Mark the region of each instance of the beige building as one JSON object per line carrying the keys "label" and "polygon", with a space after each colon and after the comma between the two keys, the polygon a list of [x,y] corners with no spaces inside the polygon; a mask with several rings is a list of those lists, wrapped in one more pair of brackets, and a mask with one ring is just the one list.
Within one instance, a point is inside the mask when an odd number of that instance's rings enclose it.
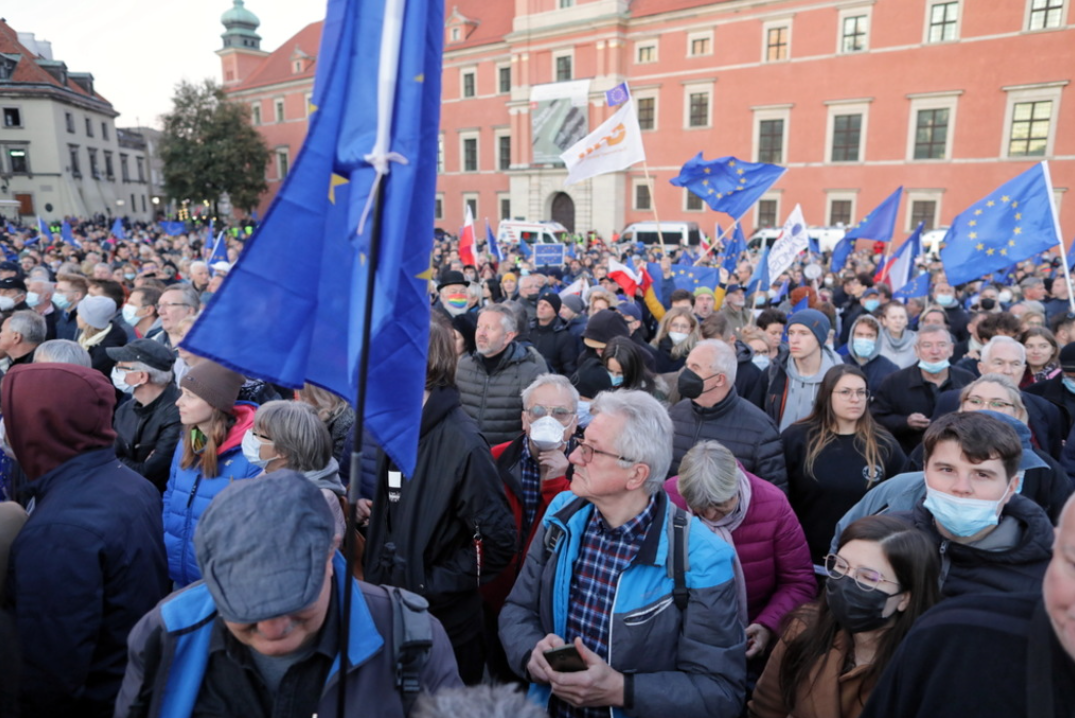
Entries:
{"label": "beige building", "polygon": [[149,219],[153,211],[146,139],[137,133],[116,129],[115,120],[119,113],[94,88],[94,76],[87,72],[71,72],[63,61],[54,59],[50,43],[37,40],[32,33],[19,33],[0,20],[0,200],[6,200],[4,211],[28,219],[38,216],[52,222],[66,216],[87,217],[98,214],[126,216],[134,220]]}

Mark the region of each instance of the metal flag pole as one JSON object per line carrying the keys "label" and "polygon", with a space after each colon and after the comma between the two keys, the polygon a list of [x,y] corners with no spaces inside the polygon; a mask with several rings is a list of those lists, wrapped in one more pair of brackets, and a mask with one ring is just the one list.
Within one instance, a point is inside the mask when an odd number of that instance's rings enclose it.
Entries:
{"label": "metal flag pole", "polygon": [[724,246],[724,241],[727,236],[732,233],[737,225],[739,220],[735,219],[729,228],[713,241],[695,262],[694,265],[696,266],[706,259],[706,258],[714,249],[719,241],[722,247]]}
{"label": "metal flag pole", "polygon": [[1048,161],[1042,161],[1042,166],[1049,197],[1049,204],[1058,240],[1062,263],[1062,267],[1068,291],[1069,310],[1071,314],[1075,314],[1075,297],[1072,290],[1072,282],[1068,265],[1067,253],[1064,243],[1064,236],[1061,232],[1059,218],[1053,198],[1053,187],[1049,168]]}

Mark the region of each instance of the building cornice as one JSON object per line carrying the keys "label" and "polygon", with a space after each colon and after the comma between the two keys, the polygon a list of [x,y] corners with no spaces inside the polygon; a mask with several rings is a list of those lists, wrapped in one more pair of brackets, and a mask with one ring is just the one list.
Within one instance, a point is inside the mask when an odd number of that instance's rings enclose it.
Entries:
{"label": "building cornice", "polygon": [[90,110],[111,117],[117,117],[120,113],[109,104],[89,98],[66,92],[48,83],[0,83],[0,97],[9,98],[21,98],[48,99],[79,108]]}

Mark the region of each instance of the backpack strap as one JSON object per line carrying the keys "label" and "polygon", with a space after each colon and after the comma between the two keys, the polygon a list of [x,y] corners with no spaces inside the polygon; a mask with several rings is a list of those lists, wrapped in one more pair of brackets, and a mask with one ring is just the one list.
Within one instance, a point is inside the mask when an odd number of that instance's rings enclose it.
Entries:
{"label": "backpack strap", "polygon": [[672,575],[674,583],[673,596],[676,607],[682,612],[687,609],[689,594],[686,585],[685,574],[688,569],[687,562],[687,533],[689,525],[689,515],[682,509],[676,506],[672,518],[672,539],[670,546]]}
{"label": "backpack strap", "polygon": [[394,633],[393,647],[395,663],[395,687],[399,691],[405,715],[409,714],[421,690],[420,674],[428,659],[432,646],[432,624],[428,612],[428,602],[418,595],[393,587],[388,589],[392,604]]}

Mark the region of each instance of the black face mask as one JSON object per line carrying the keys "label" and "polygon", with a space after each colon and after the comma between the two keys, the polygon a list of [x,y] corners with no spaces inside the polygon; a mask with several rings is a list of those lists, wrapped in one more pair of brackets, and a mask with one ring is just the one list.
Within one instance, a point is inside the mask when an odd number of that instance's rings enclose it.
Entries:
{"label": "black face mask", "polygon": [[890,617],[883,616],[884,607],[891,595],[877,589],[868,591],[860,587],[851,576],[845,576],[839,579],[828,578],[825,585],[826,596],[830,610],[838,624],[851,633],[867,632],[880,628],[888,622]]}
{"label": "black face mask", "polygon": [[695,399],[701,395],[705,389],[704,385],[707,380],[718,375],[716,374],[703,378],[691,370],[685,368],[679,376],[677,383],[677,387],[679,392],[682,397],[690,399]]}
{"label": "black face mask", "polygon": [[987,311],[994,309],[996,305],[996,301],[992,298],[983,298],[980,302],[981,309]]}

